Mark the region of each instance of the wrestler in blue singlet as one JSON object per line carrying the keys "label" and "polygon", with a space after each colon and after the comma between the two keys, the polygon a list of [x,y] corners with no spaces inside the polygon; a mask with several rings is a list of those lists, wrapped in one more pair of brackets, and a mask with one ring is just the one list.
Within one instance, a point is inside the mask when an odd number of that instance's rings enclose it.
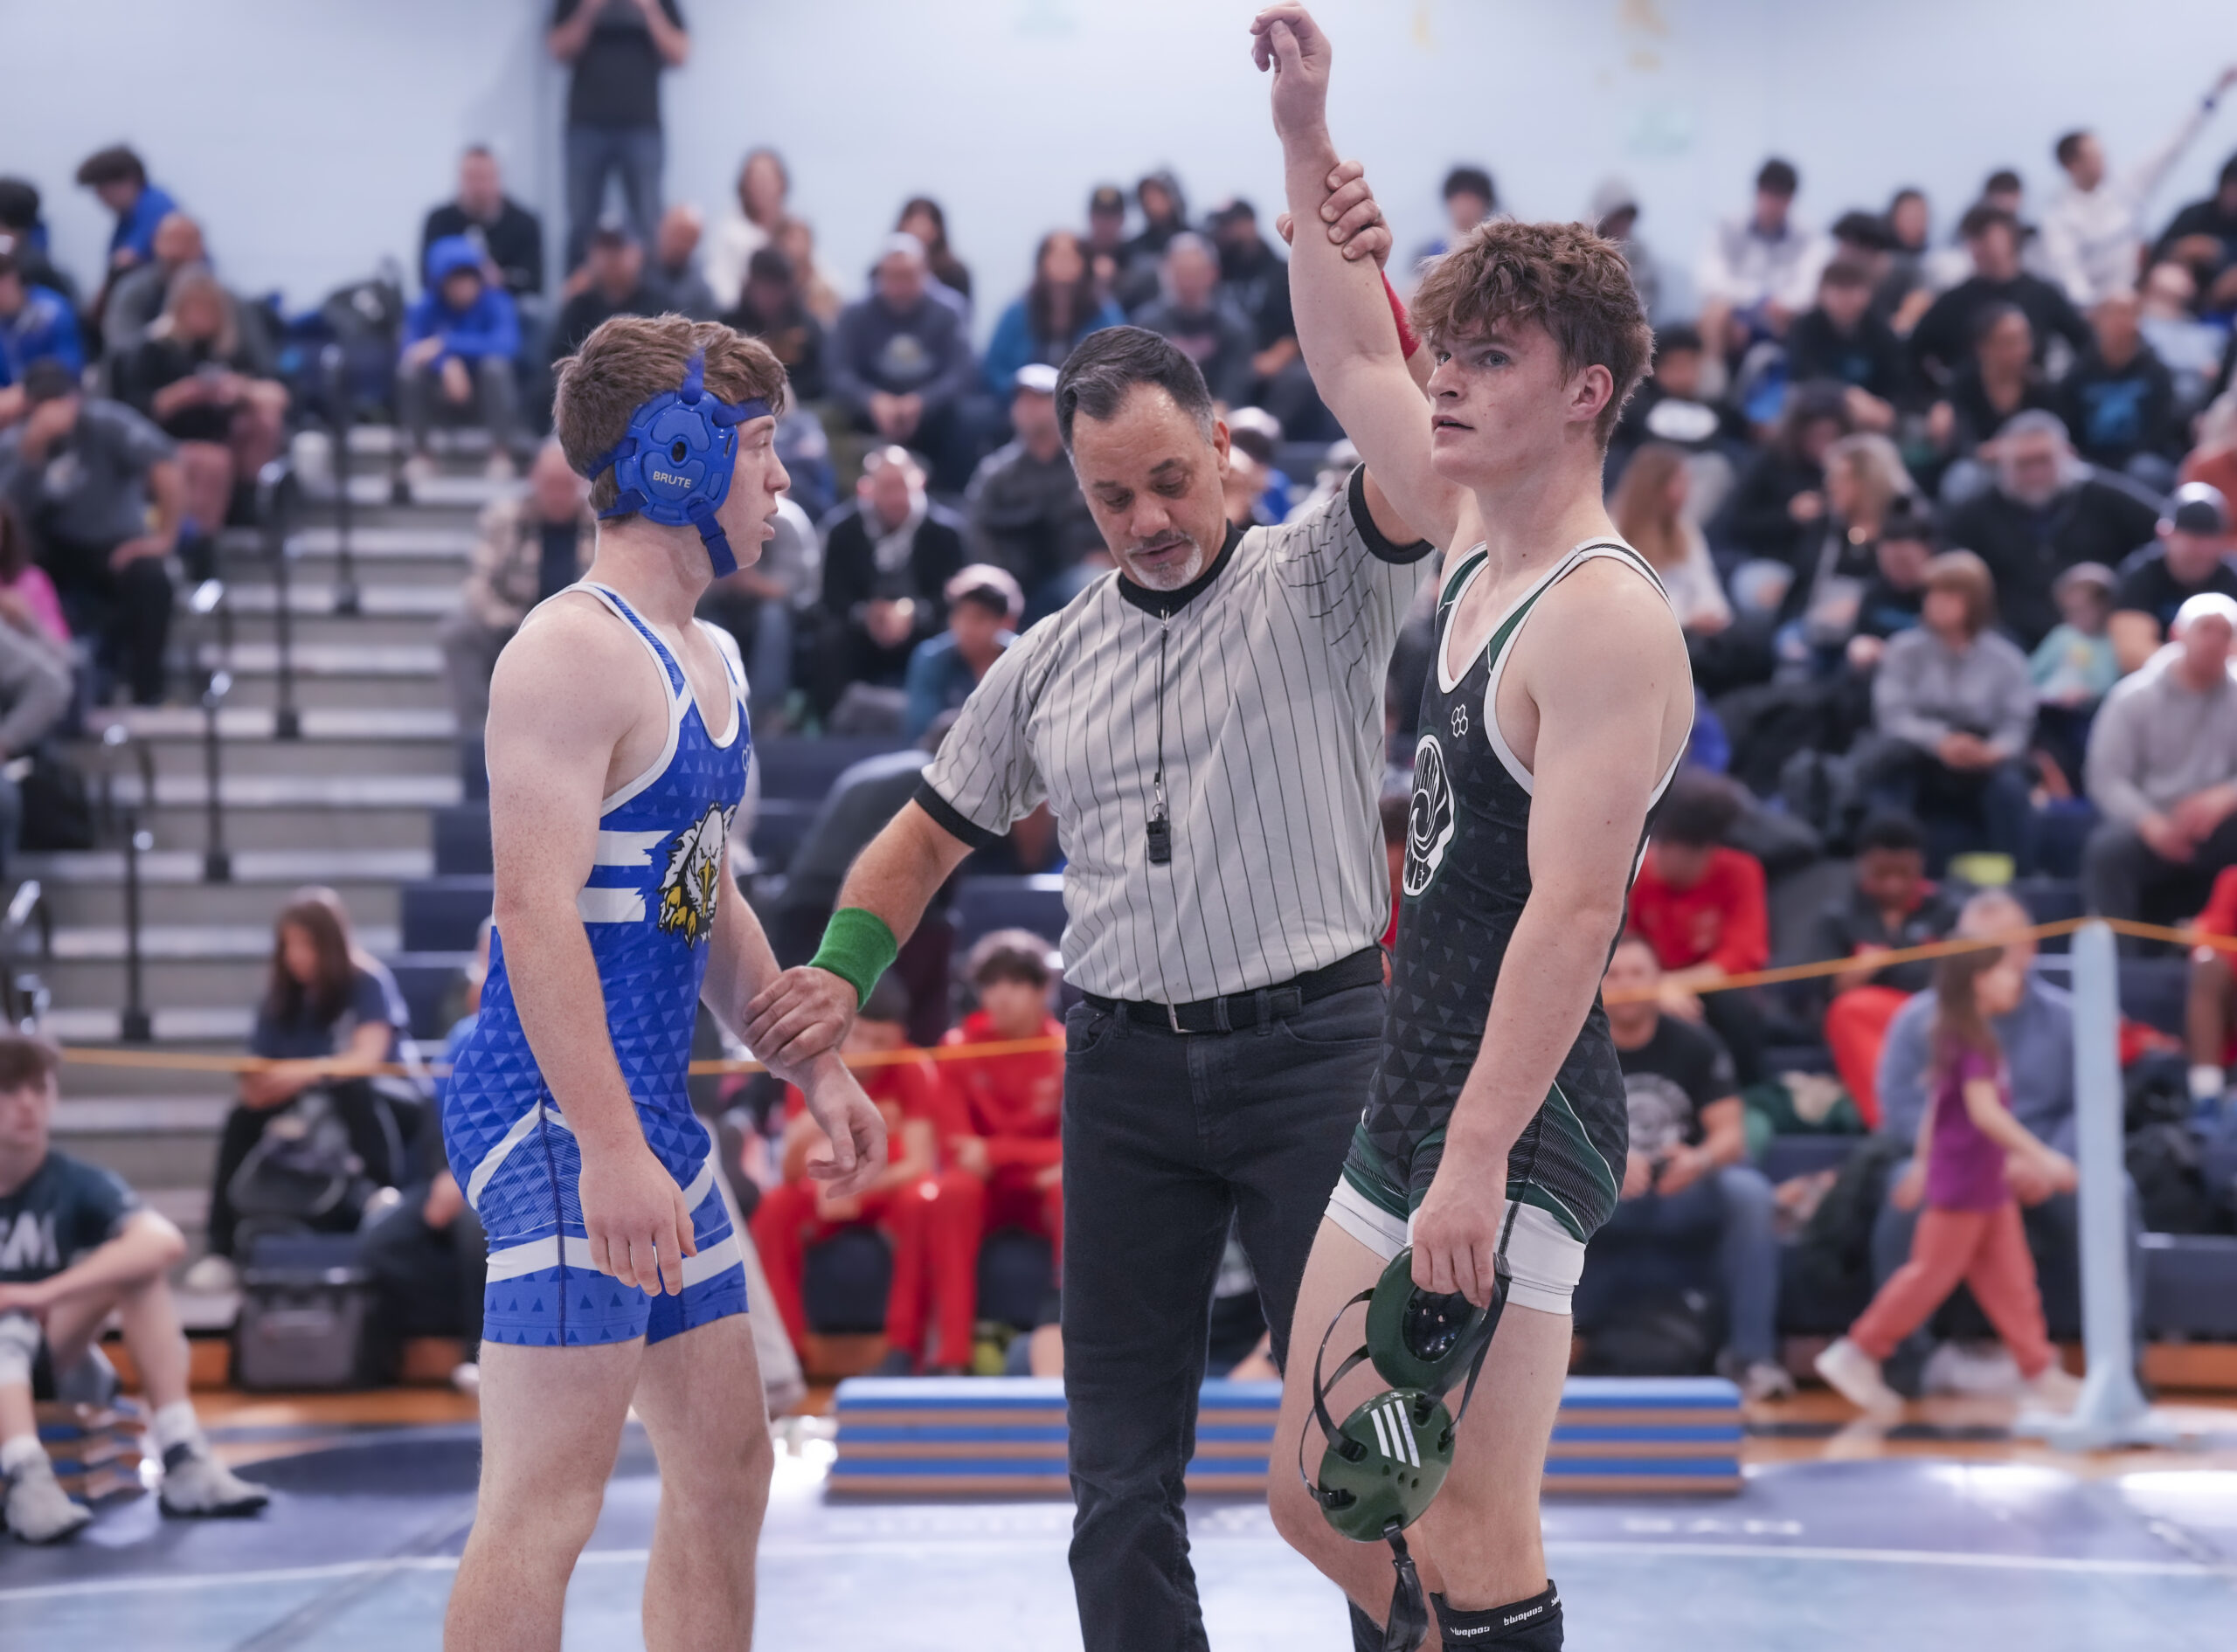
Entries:
{"label": "wrestler in blue singlet", "polygon": [[645,773],[603,800],[593,871],[578,899],[599,975],[613,1046],[649,1147],[684,1190],[699,1254],[682,1259],[683,1295],[652,1296],[592,1267],[578,1192],[582,1156],[523,1035],[499,934],[494,936],[477,1025],[457,1053],[442,1113],[450,1162],[488,1237],[484,1339],[537,1346],[590,1345],[643,1337],[654,1343],[747,1308],[738,1246],[717,1186],[712,1134],[693,1114],[685,1091],[690,1051],[731,822],[744,795],[751,745],[743,695],[725,653],[731,690],[719,737],[694,699],[684,672],[650,628],[613,590],[586,582],[574,588],[597,598],[641,638],[661,678],[670,708],[668,746]]}

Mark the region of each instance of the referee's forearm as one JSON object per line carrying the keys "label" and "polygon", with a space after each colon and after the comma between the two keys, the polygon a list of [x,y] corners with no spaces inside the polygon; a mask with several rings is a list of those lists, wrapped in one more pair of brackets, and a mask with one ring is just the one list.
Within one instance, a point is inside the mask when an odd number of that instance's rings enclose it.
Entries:
{"label": "referee's forearm", "polygon": [[839,907],[864,909],[883,921],[897,943],[905,943],[920,922],[932,897],[971,848],[938,826],[913,799],[866,846],[848,872],[838,901]]}

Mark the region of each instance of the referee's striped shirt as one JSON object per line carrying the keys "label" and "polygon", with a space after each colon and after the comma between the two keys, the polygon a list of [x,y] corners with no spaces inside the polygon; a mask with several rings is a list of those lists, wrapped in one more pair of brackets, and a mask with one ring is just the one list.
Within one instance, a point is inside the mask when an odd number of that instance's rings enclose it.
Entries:
{"label": "referee's striped shirt", "polygon": [[[1230,532],[1213,566],[1188,588],[1160,593],[1107,576],[1023,636],[988,670],[928,769],[916,798],[948,832],[974,845],[990,841],[1045,799],[1052,807],[1066,859],[1063,956],[1070,981],[1106,998],[1179,1003],[1278,985],[1375,944],[1387,925],[1390,888],[1376,805],[1384,764],[1384,683],[1398,629],[1419,585],[1434,567],[1431,544],[1394,545],[1375,529],[1357,469],[1346,489],[1289,524]],[[1146,836],[1157,761],[1160,629],[1165,628],[1164,772],[1172,850],[1168,864],[1150,864]]]}

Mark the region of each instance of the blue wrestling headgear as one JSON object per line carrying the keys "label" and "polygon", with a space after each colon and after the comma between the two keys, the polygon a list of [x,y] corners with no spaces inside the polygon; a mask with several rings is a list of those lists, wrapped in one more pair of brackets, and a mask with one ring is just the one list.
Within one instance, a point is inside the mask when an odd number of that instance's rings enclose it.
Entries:
{"label": "blue wrestling headgear", "polygon": [[656,396],[636,409],[622,439],[592,462],[586,473],[592,480],[611,465],[619,494],[613,505],[599,513],[601,520],[636,513],[660,525],[696,527],[718,579],[736,571],[738,564],[716,518],[731,487],[737,450],[736,426],[773,413],[768,403],[755,397],[738,404],[728,404],[704,391],[704,352],[694,350],[680,388]]}

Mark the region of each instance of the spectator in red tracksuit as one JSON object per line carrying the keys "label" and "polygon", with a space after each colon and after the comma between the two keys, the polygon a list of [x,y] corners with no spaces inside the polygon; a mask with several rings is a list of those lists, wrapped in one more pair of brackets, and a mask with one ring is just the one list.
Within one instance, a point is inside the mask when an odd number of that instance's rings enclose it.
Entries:
{"label": "spectator in red tracksuit", "polygon": [[1721,776],[1686,770],[1673,780],[1653,825],[1651,842],[1631,890],[1628,926],[1646,940],[1664,970],[1660,1003],[1665,1013],[1697,1025],[1705,1021],[1728,1046],[1742,1087],[1762,1081],[1763,1019],[1749,991],[1721,988],[1725,980],[1762,970],[1770,957],[1765,874],[1757,860],[1722,842],[1742,812],[1739,794]]}
{"label": "spectator in red tracksuit", "polygon": [[[856,1077],[886,1119],[890,1164],[876,1183],[858,1196],[835,1196],[805,1173],[808,1150],[821,1138],[797,1089],[787,1091],[780,1157],[783,1182],[765,1193],[750,1223],[772,1300],[797,1349],[807,1330],[803,1304],[803,1277],[807,1248],[849,1226],[873,1225],[890,1241],[893,1262],[885,1327],[889,1350],[882,1374],[909,1374],[922,1355],[928,1296],[929,1233],[938,1190],[933,1176],[938,1123],[947,1105],[935,1063],[907,1044],[908,993],[890,976],[871,992],[842,1048],[848,1057],[874,1055],[890,1058],[881,1064],[857,1066]],[[962,1311],[966,1327],[972,1302],[967,1282]]]}
{"label": "spectator in red tracksuit", "polygon": [[973,1057],[948,1056],[939,1063],[950,1101],[945,1163],[932,1229],[935,1278],[960,1288],[942,1296],[941,1347],[950,1346],[946,1316],[954,1315],[967,1347],[979,1244],[990,1228],[1017,1227],[1046,1236],[1061,1258],[1063,1220],[1060,1136],[1063,1073],[1063,1026],[1048,1011],[1053,973],[1049,944],[1038,935],[1014,929],[989,934],[973,948],[968,968],[980,1006],[942,1040],[945,1049],[1053,1039],[1054,1047]]}

